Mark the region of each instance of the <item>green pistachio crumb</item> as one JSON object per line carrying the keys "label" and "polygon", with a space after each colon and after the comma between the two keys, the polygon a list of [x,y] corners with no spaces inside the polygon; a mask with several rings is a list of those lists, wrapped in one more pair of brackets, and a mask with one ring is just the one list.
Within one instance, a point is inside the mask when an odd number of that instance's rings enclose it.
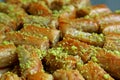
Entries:
{"label": "green pistachio crumb", "polygon": [[98,59],[94,56],[90,58],[95,62],[98,62]]}
{"label": "green pistachio crumb", "polygon": [[120,55],[120,52],[116,50],[113,52],[117,55]]}
{"label": "green pistachio crumb", "polygon": [[10,43],[7,41],[3,41],[3,45],[4,44],[6,45]]}
{"label": "green pistachio crumb", "polygon": [[5,45],[12,44],[14,43],[7,41],[4,41],[1,43]]}
{"label": "green pistachio crumb", "polygon": [[76,50],[77,48],[77,47],[73,45],[71,48],[72,50]]}
{"label": "green pistachio crumb", "polygon": [[108,80],[106,79],[109,79],[110,75],[108,74],[104,74],[103,78],[104,76],[104,79]]}

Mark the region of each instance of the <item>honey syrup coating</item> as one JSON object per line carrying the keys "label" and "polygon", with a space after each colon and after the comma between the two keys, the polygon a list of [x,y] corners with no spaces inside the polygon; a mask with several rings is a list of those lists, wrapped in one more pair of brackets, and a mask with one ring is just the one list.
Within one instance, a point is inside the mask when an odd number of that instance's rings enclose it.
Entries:
{"label": "honey syrup coating", "polygon": [[[5,0],[5,2],[0,2],[0,44],[1,48],[0,49],[0,54],[5,57],[0,57],[0,63],[3,65],[0,65],[0,69],[11,69],[4,72],[1,76],[0,80],[30,80],[63,80],[61,79],[68,80],[113,80],[120,79],[119,67],[120,59],[119,45],[119,41],[115,41],[119,38],[119,32],[120,14],[111,11],[106,4],[92,5],[90,4],[90,0]],[[110,43],[116,47],[109,47]]]}

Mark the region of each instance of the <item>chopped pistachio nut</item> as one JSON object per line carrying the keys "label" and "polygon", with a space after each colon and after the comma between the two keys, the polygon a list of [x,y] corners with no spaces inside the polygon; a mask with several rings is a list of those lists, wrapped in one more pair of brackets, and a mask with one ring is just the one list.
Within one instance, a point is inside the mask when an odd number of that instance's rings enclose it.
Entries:
{"label": "chopped pistachio nut", "polygon": [[13,44],[13,42],[5,41],[4,41],[1,43],[5,45],[12,44]]}
{"label": "chopped pistachio nut", "polygon": [[66,6],[61,7],[64,9],[68,9],[68,7]]}
{"label": "chopped pistachio nut", "polygon": [[42,37],[45,39],[48,39],[48,37],[46,36]]}
{"label": "chopped pistachio nut", "polygon": [[14,33],[18,33],[28,36],[32,35],[31,34],[26,32],[21,32],[19,31]]}
{"label": "chopped pistachio nut", "polygon": [[110,75],[108,74],[104,74],[103,78],[104,76],[104,79],[108,80],[106,79],[109,79]]}
{"label": "chopped pistachio nut", "polygon": [[74,8],[74,6],[71,5],[67,6],[63,6],[61,10],[58,12],[61,13],[66,12],[64,11],[71,12]]}
{"label": "chopped pistachio nut", "polygon": [[8,10],[11,12],[15,10],[15,7],[13,5],[9,5],[8,9],[9,8]]}
{"label": "chopped pistachio nut", "polygon": [[98,62],[98,59],[94,56],[90,58],[93,60],[91,61]]}
{"label": "chopped pistachio nut", "polygon": [[73,45],[74,46],[71,46],[72,51],[73,50],[76,50],[77,48],[77,47]]}
{"label": "chopped pistachio nut", "polygon": [[79,68],[83,66],[83,63],[82,62],[78,62],[77,65],[78,69]]}
{"label": "chopped pistachio nut", "polygon": [[120,38],[118,37],[115,39],[113,40],[117,41],[115,42],[119,44],[120,42]]}
{"label": "chopped pistachio nut", "polygon": [[110,50],[108,50],[105,48],[103,48],[104,51],[108,53],[114,54],[114,52]]}
{"label": "chopped pistachio nut", "polygon": [[87,52],[89,50],[85,49],[81,49],[81,51],[83,54]]}
{"label": "chopped pistachio nut", "polygon": [[18,55],[20,63],[20,68],[21,66],[22,70],[25,70],[29,68],[33,65],[34,65],[34,61],[33,58],[28,58],[30,57],[30,53],[25,49],[24,48],[23,46],[18,46],[17,51],[18,51]]}
{"label": "chopped pistachio nut", "polygon": [[63,57],[67,57],[68,53],[64,52],[63,53],[63,48],[61,47],[57,47],[59,48],[52,48],[48,50],[48,53],[54,55],[57,59],[61,59]]}
{"label": "chopped pistachio nut", "polygon": [[91,40],[101,42],[104,40],[104,36],[101,34],[99,35],[95,33],[93,33],[90,37]]}
{"label": "chopped pistachio nut", "polygon": [[103,41],[104,40],[104,36],[105,35],[101,34],[99,35],[98,36],[98,41]]}
{"label": "chopped pistachio nut", "polygon": [[53,12],[53,16],[55,17],[59,17],[60,14],[59,11],[55,10]]}
{"label": "chopped pistachio nut", "polygon": [[45,17],[39,16],[40,17],[36,16],[35,16],[29,15],[31,16],[25,17],[23,18],[23,22],[26,24],[33,24],[31,25],[36,24],[37,24],[41,26],[42,27],[43,26],[44,27],[48,27],[48,25],[50,21],[50,17]]}
{"label": "chopped pistachio nut", "polygon": [[38,55],[40,59],[44,59],[42,58],[46,56],[46,51],[45,50],[35,49],[35,50]]}
{"label": "chopped pistachio nut", "polygon": [[120,56],[120,52],[116,50],[112,52],[115,52],[113,53]]}
{"label": "chopped pistachio nut", "polygon": [[26,39],[27,36],[31,36],[38,38],[41,38],[46,40],[47,39],[49,38],[46,36],[36,34],[32,34],[29,32],[21,32],[19,31],[14,33],[18,33],[26,36],[24,39]]}
{"label": "chopped pistachio nut", "polygon": [[101,49],[93,46],[90,46],[90,48],[92,52],[92,53],[97,54],[98,53],[97,49]]}
{"label": "chopped pistachio nut", "polygon": [[88,19],[91,17],[88,15],[87,15],[83,18]]}
{"label": "chopped pistachio nut", "polygon": [[11,22],[14,22],[14,20],[8,15],[4,13],[0,12],[0,23],[2,23],[10,26]]}

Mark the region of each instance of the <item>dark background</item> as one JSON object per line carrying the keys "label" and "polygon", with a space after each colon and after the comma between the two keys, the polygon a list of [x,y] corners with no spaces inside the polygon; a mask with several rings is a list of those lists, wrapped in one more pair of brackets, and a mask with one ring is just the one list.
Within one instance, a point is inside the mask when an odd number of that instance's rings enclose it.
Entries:
{"label": "dark background", "polygon": [[98,4],[106,4],[112,11],[117,10],[119,9],[120,11],[120,0],[91,0],[91,2],[93,5]]}

